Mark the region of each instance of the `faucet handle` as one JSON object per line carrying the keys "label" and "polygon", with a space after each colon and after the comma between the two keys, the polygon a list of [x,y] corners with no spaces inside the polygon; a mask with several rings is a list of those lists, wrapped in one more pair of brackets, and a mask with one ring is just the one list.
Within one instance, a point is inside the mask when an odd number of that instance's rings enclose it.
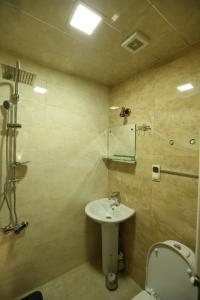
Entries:
{"label": "faucet handle", "polygon": [[111,196],[109,198],[110,200],[114,200],[115,202],[115,204],[113,205],[119,206],[121,201],[120,192],[112,192]]}

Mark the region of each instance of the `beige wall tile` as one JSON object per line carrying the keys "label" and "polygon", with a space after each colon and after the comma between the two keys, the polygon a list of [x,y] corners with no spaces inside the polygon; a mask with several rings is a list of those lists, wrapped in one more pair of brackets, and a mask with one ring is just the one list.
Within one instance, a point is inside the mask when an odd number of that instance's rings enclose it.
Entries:
{"label": "beige wall tile", "polygon": [[[122,201],[136,210],[136,217],[121,226],[121,246],[125,252],[127,269],[136,282],[144,287],[146,259],[148,250],[153,243],[170,239],[178,240],[194,250],[195,244],[196,211],[197,197],[197,180],[193,179],[164,174],[161,177],[161,182],[151,182],[151,164],[160,164],[163,169],[176,170],[194,174],[198,173],[200,103],[199,98],[200,86],[199,71],[200,47],[195,47],[190,51],[170,62],[146,71],[113,88],[111,92],[111,105],[131,107],[132,113],[127,122],[139,125],[146,123],[152,127],[151,133],[136,133],[136,154],[137,162],[135,166],[128,166],[113,162],[109,166],[109,191],[119,190],[122,195]],[[123,124],[123,120],[119,116],[119,111],[110,111],[110,126]],[[177,86],[189,82],[193,84],[194,89],[184,93],[177,92]],[[197,141],[193,146],[188,141],[193,138]],[[173,147],[168,143],[171,138],[175,141]]]}
{"label": "beige wall tile", "polygon": [[[17,236],[13,235],[0,235],[0,266],[1,270],[0,281],[0,298],[9,300],[28,291],[73,268],[94,256],[100,255],[100,228],[94,223],[87,220],[84,211],[86,203],[96,198],[103,197],[107,194],[107,168],[102,160],[102,155],[106,148],[106,139],[105,133],[108,126],[108,107],[109,91],[107,87],[72,76],[64,74],[37,65],[22,58],[22,68],[37,74],[35,85],[47,88],[47,93],[42,95],[34,92],[33,88],[20,83],[19,88],[20,100],[18,105],[19,113],[18,121],[22,123],[23,127],[18,133],[17,142],[17,154],[22,161],[31,160],[30,164],[17,170],[17,175],[24,177],[17,186],[17,207],[20,221],[27,220],[30,224],[26,231]],[[10,99],[10,93],[14,83],[0,79],[0,106],[5,99]],[[15,58],[4,53],[0,53],[0,62],[15,65]],[[6,225],[8,214],[5,206],[0,215],[0,226]],[[5,127],[5,117],[3,108],[1,106],[0,117],[0,124]],[[5,135],[1,135],[1,158],[5,150]],[[2,163],[1,165],[0,176],[2,172]]]}

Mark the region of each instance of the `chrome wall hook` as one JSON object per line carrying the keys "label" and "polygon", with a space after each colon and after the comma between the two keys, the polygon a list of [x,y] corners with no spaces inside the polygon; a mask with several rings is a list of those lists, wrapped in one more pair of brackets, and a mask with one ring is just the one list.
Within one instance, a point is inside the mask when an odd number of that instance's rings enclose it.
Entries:
{"label": "chrome wall hook", "polygon": [[138,133],[139,136],[142,131],[144,136],[145,134],[145,132],[149,131],[149,134],[151,134],[151,126],[146,124],[142,124],[142,125],[137,126],[136,130]]}

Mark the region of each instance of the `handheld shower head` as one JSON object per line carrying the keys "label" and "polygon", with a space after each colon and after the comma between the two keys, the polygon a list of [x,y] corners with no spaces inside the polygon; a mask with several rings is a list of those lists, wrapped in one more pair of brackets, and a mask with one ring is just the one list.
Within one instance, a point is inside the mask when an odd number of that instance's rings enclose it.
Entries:
{"label": "handheld shower head", "polygon": [[9,110],[10,106],[10,102],[6,100],[3,102],[3,107],[7,110]]}

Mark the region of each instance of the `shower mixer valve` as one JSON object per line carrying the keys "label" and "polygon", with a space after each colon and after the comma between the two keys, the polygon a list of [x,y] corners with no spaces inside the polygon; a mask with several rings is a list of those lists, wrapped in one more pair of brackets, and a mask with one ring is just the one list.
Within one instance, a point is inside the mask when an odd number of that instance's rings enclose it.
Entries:
{"label": "shower mixer valve", "polygon": [[14,233],[17,234],[18,234],[24,229],[28,226],[28,222],[23,221],[22,223],[21,221],[21,223],[14,226]]}
{"label": "shower mixer valve", "polygon": [[2,229],[3,233],[15,232],[13,233],[18,234],[24,229],[28,226],[28,222],[24,221],[20,223],[13,226],[9,226],[11,225],[5,227]]}
{"label": "shower mixer valve", "polygon": [[7,126],[7,128],[14,128],[14,129],[18,128],[22,128],[22,125],[17,123],[8,123]]}

